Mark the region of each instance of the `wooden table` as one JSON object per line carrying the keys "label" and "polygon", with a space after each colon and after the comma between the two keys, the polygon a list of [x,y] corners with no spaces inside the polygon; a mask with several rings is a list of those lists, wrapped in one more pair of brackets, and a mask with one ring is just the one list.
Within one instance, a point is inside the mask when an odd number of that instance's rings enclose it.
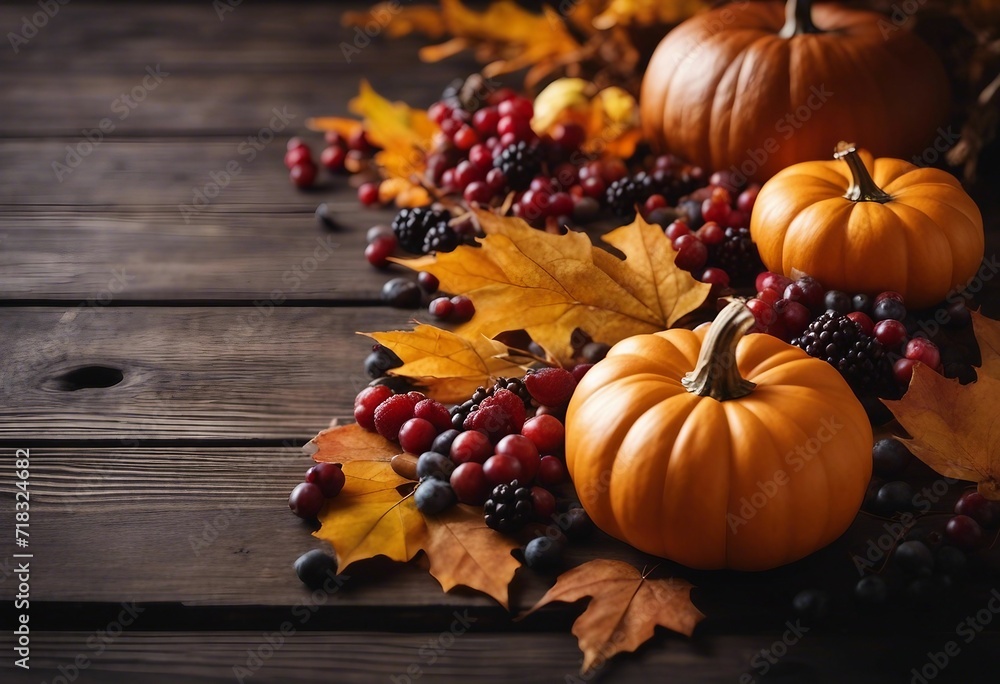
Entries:
{"label": "wooden table", "polygon": [[[352,35],[338,26],[342,4],[191,3],[128,6],[75,0],[41,22],[37,3],[0,7],[0,27],[28,37],[0,50],[0,369],[0,518],[5,528],[0,567],[3,625],[2,682],[555,682],[574,681],[582,657],[569,630],[581,605],[557,605],[519,624],[487,597],[459,590],[445,595],[417,562],[403,567],[377,561],[355,567],[333,594],[312,594],[293,576],[292,561],[317,543],[286,507],[286,496],[311,462],[299,448],[334,417],[349,416],[355,390],[367,383],[361,364],[368,342],[352,332],[405,326],[410,313],[381,306],[377,294],[386,277],[363,262],[365,229],[392,214],[362,210],[343,181],[327,181],[306,194],[291,187],[281,161],[286,140],[311,114],[343,114],[361,76],[392,97],[427,106],[447,82],[476,68],[460,58],[438,65],[416,64],[417,41],[375,42],[346,63],[338,45]],[[988,604],[988,583],[938,612],[859,615],[848,604],[856,572],[849,559],[882,533],[883,521],[862,515],[843,541],[794,566],[762,574],[697,573],[661,564],[698,585],[695,601],[709,617],[690,640],[661,630],[638,654],[622,655],[591,681],[907,681],[954,637],[955,624]],[[15,667],[12,640],[19,587],[13,532],[17,449],[30,450],[30,672]],[[981,681],[1000,644],[994,621],[932,681]],[[828,586],[848,617],[799,629],[789,600],[801,588]],[[533,605],[553,580],[523,569],[512,587],[513,613]],[[603,537],[573,552],[573,561],[601,555],[642,565],[656,562]],[[320,200],[329,203],[344,228],[332,232],[319,227],[312,213]],[[996,254],[997,231],[992,228],[989,254]]]}

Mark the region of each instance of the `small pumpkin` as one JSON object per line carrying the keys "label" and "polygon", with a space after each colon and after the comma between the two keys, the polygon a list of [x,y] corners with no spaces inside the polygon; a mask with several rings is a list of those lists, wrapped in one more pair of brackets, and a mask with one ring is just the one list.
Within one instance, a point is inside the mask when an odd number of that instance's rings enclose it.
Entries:
{"label": "small pumpkin", "polygon": [[980,267],[985,247],[982,214],[956,178],[940,169],[922,168],[898,159],[875,158],[843,141],[836,147],[835,160],[798,163],[781,172],[762,186],[751,215],[750,232],[767,269],[789,275],[798,270],[814,277],[827,288],[874,295],[890,289],[902,293],[909,308],[921,308],[939,303],[952,289],[965,286]]}
{"label": "small pumpkin", "polygon": [[584,376],[573,395],[566,415],[566,462],[585,510],[601,530],[642,550],[699,569],[763,570],[798,560],[832,542],[848,528],[861,505],[871,474],[872,430],[865,411],[839,373],[830,365],[766,333],[743,336],[755,319],[743,303],[730,302],[708,329],[676,329],[624,339]]}
{"label": "small pumpkin", "polygon": [[744,0],[695,15],[671,31],[655,50],[644,75],[640,100],[643,134],[658,150],[673,152],[708,169],[731,171],[738,177],[763,181],[794,163],[825,157],[838,138],[831,138],[832,130],[849,139],[870,141],[877,156],[909,157],[923,151],[949,116],[950,90],[945,69],[933,51],[911,32],[891,24],[883,14],[852,9],[833,3],[813,4],[808,0],[780,2],[748,2]]}

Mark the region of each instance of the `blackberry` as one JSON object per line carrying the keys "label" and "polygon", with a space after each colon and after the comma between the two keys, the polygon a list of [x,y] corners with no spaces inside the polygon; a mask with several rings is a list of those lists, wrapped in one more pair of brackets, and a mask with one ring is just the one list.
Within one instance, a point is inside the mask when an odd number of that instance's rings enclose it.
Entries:
{"label": "blackberry", "polygon": [[402,209],[392,221],[392,229],[398,240],[399,246],[408,252],[416,254],[424,253],[424,245],[426,236],[432,228],[443,225],[450,230],[447,224],[452,218],[450,212],[425,207],[421,208]]}
{"label": "blackberry", "polygon": [[624,218],[630,219],[635,217],[636,205],[644,203],[651,195],[656,194],[656,190],[653,178],[645,173],[641,172],[631,177],[627,176],[611,183],[606,190],[606,202],[615,215]]}
{"label": "blackberry", "polygon": [[793,340],[793,344],[803,349],[811,356],[825,360],[837,369],[857,393],[876,392],[886,387],[892,379],[892,368],[884,348],[876,339],[865,334],[854,321],[833,311],[828,311],[810,323],[801,336]]}
{"label": "blackberry", "polygon": [[478,409],[478,405],[488,397],[492,396],[498,389],[506,389],[517,395],[528,409],[532,406],[532,398],[522,379],[516,378],[507,378],[499,377],[490,388],[478,387],[471,398],[462,403],[455,406],[450,410],[453,427],[458,430],[463,430],[464,421],[469,414]]}
{"label": "blackberry", "polygon": [[422,248],[424,253],[437,252],[450,252],[455,250],[459,244],[459,237],[452,227],[447,223],[437,223],[430,228],[424,237]]}
{"label": "blackberry", "polygon": [[734,280],[752,280],[759,273],[765,269],[761,261],[757,247],[751,238],[749,229],[745,227],[730,227],[725,229],[725,237],[723,241],[710,249],[709,264],[722,269]]}
{"label": "blackberry", "polygon": [[512,190],[523,190],[528,188],[532,179],[541,171],[541,162],[537,147],[525,141],[520,141],[504,148],[494,161],[494,167],[500,169],[506,179],[508,187]]}
{"label": "blackberry", "polygon": [[533,507],[530,488],[526,487],[519,487],[516,479],[509,484],[501,484],[495,487],[484,505],[484,518],[488,527],[503,533],[509,533],[518,530],[531,520],[533,512]]}

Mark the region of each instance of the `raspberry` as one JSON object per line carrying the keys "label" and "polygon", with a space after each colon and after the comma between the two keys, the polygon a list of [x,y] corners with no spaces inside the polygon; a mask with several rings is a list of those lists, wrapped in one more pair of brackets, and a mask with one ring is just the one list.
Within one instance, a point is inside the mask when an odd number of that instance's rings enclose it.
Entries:
{"label": "raspberry", "polygon": [[441,403],[431,399],[425,399],[418,402],[414,408],[414,417],[423,419],[428,421],[436,428],[439,433],[451,429],[452,427],[450,414],[447,408]]}
{"label": "raspberry", "polygon": [[567,403],[571,397],[576,386],[576,380],[571,372],[558,368],[545,368],[525,376],[525,384],[532,397],[540,404],[545,406],[558,407]]}
{"label": "raspberry", "polygon": [[388,398],[377,407],[374,413],[374,422],[377,432],[382,436],[391,441],[397,441],[400,427],[414,416],[415,401],[407,395],[395,395]]}
{"label": "raspberry", "polygon": [[464,430],[483,430],[490,438],[494,442],[509,434],[519,433],[526,417],[526,411],[522,400],[514,393],[505,389],[499,389],[491,396],[484,399],[477,410],[470,412],[463,424]]}

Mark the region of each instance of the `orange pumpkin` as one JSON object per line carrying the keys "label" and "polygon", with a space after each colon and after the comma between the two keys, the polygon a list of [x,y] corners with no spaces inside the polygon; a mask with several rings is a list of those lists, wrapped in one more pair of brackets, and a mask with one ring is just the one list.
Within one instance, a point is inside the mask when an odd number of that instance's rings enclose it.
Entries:
{"label": "orange pumpkin", "polygon": [[750,230],[766,268],[789,276],[796,270],[810,274],[827,288],[874,295],[890,289],[902,293],[909,308],[921,308],[939,303],[952,289],[965,286],[979,269],[985,251],[982,214],[955,177],[939,169],[918,167],[899,159],[875,158],[847,143],[839,143],[834,161],[804,162],[785,169],[762,187],[753,209]]}
{"label": "orange pumpkin", "polygon": [[824,157],[840,137],[870,141],[877,156],[909,157],[923,151],[949,115],[950,94],[946,73],[938,58],[919,38],[892,23],[885,15],[850,9],[831,3],[814,6],[807,0],[789,0],[785,2],[736,2],[692,17],[669,33],[654,52],[643,79],[640,103],[644,136],[660,150],[673,152],[710,170],[731,170],[738,178],[765,180],[790,164]]}
{"label": "orange pumpkin", "polygon": [[792,562],[832,542],[848,528],[861,505],[871,474],[872,430],[865,411],[834,367],[766,333],[742,336],[755,320],[743,303],[733,301],[707,330],[676,329],[623,339],[580,381],[566,415],[566,462],[585,510],[602,530],[644,551],[699,569],[763,570]]}

